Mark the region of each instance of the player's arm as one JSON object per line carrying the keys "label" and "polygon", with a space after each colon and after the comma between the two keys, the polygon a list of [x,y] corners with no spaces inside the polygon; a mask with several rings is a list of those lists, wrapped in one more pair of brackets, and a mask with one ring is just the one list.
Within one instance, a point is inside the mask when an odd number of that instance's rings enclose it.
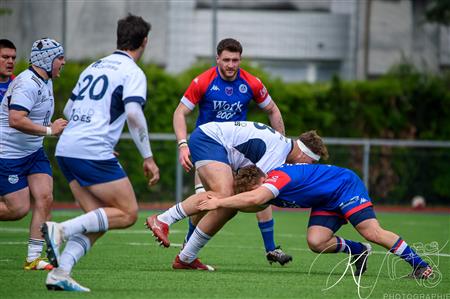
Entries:
{"label": "player's arm", "polygon": [[40,136],[44,136],[59,135],[67,125],[67,121],[63,119],[58,119],[53,122],[50,126],[46,126],[34,123],[28,116],[29,112],[26,110],[18,107],[16,108],[10,108],[9,113],[9,123],[10,127],[27,134]]}
{"label": "player's arm", "polygon": [[187,130],[186,119],[187,115],[191,113],[191,109],[181,102],[180,102],[173,115],[173,126],[175,134],[177,139],[179,154],[179,161],[183,168],[188,171],[194,166],[189,158],[190,154],[189,148],[187,142]]}
{"label": "player's arm", "polygon": [[235,195],[230,197],[220,198],[210,195],[205,199],[199,202],[198,207],[201,210],[213,210],[219,208],[224,208],[243,209],[251,207],[260,206],[266,203],[275,197],[271,190],[263,186],[259,186],[259,187],[251,191],[246,192]]}
{"label": "player's arm", "polygon": [[71,115],[71,110],[74,103],[75,102],[71,99],[69,99],[66,104],[63,111],[63,115],[67,118],[65,119],[70,119]]}
{"label": "player's arm", "polygon": [[285,135],[285,128],[282,116],[280,111],[275,102],[272,99],[268,105],[263,108],[262,108],[268,115],[271,127],[282,134],[283,135]]}
{"label": "player's arm", "polygon": [[128,128],[133,140],[137,147],[141,155],[144,159],[144,164],[143,164],[145,176],[149,177],[149,185],[153,185],[157,183],[160,177],[159,173],[159,169],[154,160],[150,145],[146,120],[143,112],[142,107],[139,103],[135,102],[130,102],[125,105],[125,111],[127,119]]}

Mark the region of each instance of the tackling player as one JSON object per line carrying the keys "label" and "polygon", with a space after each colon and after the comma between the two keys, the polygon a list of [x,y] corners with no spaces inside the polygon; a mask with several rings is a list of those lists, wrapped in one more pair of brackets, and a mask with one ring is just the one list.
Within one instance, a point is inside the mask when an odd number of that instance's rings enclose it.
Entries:
{"label": "tackling player", "polygon": [[403,239],[396,234],[382,228],[376,218],[371,200],[361,179],[352,170],[331,165],[285,164],[269,172],[267,176],[257,167],[251,166],[241,171],[236,180],[240,190],[253,190],[226,198],[220,198],[212,196],[199,203],[198,208],[202,210],[213,210],[217,208],[250,209],[262,209],[268,204],[286,208],[312,208],[308,226],[307,239],[308,245],[312,251],[319,253],[335,253],[342,252],[353,255],[356,268],[355,276],[362,275],[366,270],[367,258],[371,251],[371,244],[352,241],[335,235],[338,229],[349,221],[365,239],[384,247],[410,264],[413,270],[411,276],[420,279],[428,279],[434,271]]}
{"label": "tackling player", "polygon": [[[24,266],[24,270],[50,270],[54,267],[41,258],[44,242],[40,232],[40,226],[49,219],[51,206],[53,199],[53,183],[51,166],[43,147],[44,136],[59,135],[68,122],[61,118],[51,122],[54,111],[54,101],[52,79],[58,77],[65,62],[63,48],[57,41],[47,38],[34,41],[31,51],[29,68],[21,73],[12,81],[1,103],[0,118],[0,208],[0,220],[17,220],[25,217],[30,209],[30,193],[34,200],[28,243],[28,253]],[[0,49],[2,78],[12,75],[16,54],[14,44],[1,39],[0,43],[4,48]]]}
{"label": "tackling player", "polygon": [[0,102],[7,90],[9,85],[15,77],[13,74],[16,58],[16,48],[14,44],[10,40],[4,39],[0,39]]}
{"label": "tackling player", "polygon": [[[58,267],[47,274],[46,285],[49,290],[59,290],[89,292],[88,288],[82,286],[71,278],[72,267],[90,250],[96,240],[102,236],[107,230],[125,228],[134,224],[138,216],[138,207],[134,191],[126,174],[113,153],[113,149],[118,141],[126,120],[131,135],[143,159],[144,174],[149,177],[149,186],[154,185],[159,179],[159,169],[154,161],[149,141],[147,125],[142,106],[146,103],[147,83],[146,76],[136,63],[142,56],[146,48],[151,25],[142,18],[131,14],[118,21],[117,34],[117,51],[93,63],[82,72],[64,111],[69,119],[69,124],[59,140],[56,149],[56,155],[58,163],[69,184],[74,197],[86,213],[78,217],[60,223],[46,222],[41,229],[48,245],[48,257],[53,266]],[[64,250],[60,256],[59,247],[66,242]]]}
{"label": "tackling player", "polygon": [[[240,67],[242,46],[236,39],[227,38],[220,41],[217,46],[216,66],[209,69],[195,78],[186,91],[174,113],[173,120],[173,126],[178,142],[180,164],[187,172],[193,167],[190,157],[190,149],[187,142],[186,116],[194,110],[195,106],[199,105],[199,113],[196,124],[197,127],[208,122],[243,121],[247,120],[248,107],[251,101],[255,101],[260,109],[267,113],[271,126],[280,133],[284,135],[285,129],[280,111],[260,80]],[[292,260],[291,256],[284,253],[280,248],[275,245],[274,236],[274,222],[271,209],[270,207],[256,214],[258,221],[258,225],[262,235],[266,252],[266,256],[270,263],[277,262],[284,264]],[[202,215],[197,215],[190,218],[188,232],[185,241],[189,239]],[[195,175],[195,192],[200,193],[205,191],[196,170]]]}
{"label": "tackling player", "polygon": [[[295,141],[285,137],[273,129],[261,123],[243,121],[241,122],[226,122],[220,123],[212,122],[202,125],[194,130],[189,141],[192,158],[203,182],[207,186],[218,196],[224,197],[228,194],[232,194],[234,185],[233,171],[245,166],[254,164],[267,171],[281,165],[284,161],[312,163],[328,156],[327,150],[319,136],[313,131],[305,132]],[[217,233],[225,223],[238,212],[233,209],[223,209],[209,212],[200,220],[191,237],[173,263],[172,268],[178,269],[214,270],[210,266],[202,264],[197,258],[197,254],[213,235]],[[198,201],[206,197],[208,193],[204,192],[192,196],[159,215],[153,215],[147,218],[147,225],[165,248],[171,246],[168,239],[169,225],[200,212],[196,206]]]}

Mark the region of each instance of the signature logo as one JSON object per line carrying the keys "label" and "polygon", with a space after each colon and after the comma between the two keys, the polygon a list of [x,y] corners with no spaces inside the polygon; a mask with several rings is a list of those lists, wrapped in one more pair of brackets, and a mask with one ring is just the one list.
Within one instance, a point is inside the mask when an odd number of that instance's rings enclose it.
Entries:
{"label": "signature logo", "polygon": [[[373,252],[370,254],[384,254],[384,258],[379,266],[378,272],[375,276],[375,282],[372,275],[370,284],[365,284],[364,275],[360,276],[356,276],[354,265],[359,259],[353,259],[351,252],[344,258],[338,261],[331,270],[325,282],[325,287],[321,290],[326,291],[332,289],[340,283],[349,272],[357,289],[357,294],[360,299],[365,299],[369,298],[375,289],[380,276],[384,277],[387,273],[390,280],[400,280],[410,276],[411,271],[405,275],[405,261],[387,250],[386,253],[382,252]],[[419,243],[414,243],[411,246],[421,258],[431,266],[434,273],[427,279],[422,279],[414,278],[418,285],[425,288],[435,288],[442,280],[442,274],[439,270],[439,259],[442,254],[442,250],[447,246],[448,241],[440,248],[438,242],[432,242],[427,244]],[[328,249],[324,249],[312,262],[307,275],[311,275],[312,270],[322,255]],[[366,254],[365,259],[369,258]],[[372,262],[371,267],[375,266]],[[365,257],[361,255],[359,258]]]}

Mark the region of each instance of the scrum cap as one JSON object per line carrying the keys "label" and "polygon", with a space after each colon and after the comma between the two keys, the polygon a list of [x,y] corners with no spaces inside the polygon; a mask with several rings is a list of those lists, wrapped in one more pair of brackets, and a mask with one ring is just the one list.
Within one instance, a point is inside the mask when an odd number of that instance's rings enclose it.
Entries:
{"label": "scrum cap", "polygon": [[45,70],[51,79],[52,68],[53,62],[57,57],[64,55],[64,50],[61,44],[54,40],[49,38],[43,38],[34,42],[32,46],[30,57],[30,63],[36,66]]}

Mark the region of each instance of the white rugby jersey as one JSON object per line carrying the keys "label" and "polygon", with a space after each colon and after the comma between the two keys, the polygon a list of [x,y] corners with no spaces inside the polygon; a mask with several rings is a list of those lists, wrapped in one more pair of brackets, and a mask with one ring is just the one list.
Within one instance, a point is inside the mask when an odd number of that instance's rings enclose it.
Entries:
{"label": "white rugby jersey", "polygon": [[145,75],[130,56],[126,52],[120,51],[116,52],[93,63],[82,72],[69,100],[73,102],[70,112],[69,122],[57,144],[55,155],[76,158],[94,160],[104,160],[114,158],[113,150],[120,137],[126,118],[124,107],[126,103],[133,101],[143,105],[146,100],[147,84]]}
{"label": "white rugby jersey", "polygon": [[238,121],[236,122],[212,122],[199,126],[204,133],[219,143],[226,149],[231,166],[234,171],[245,166],[256,164],[265,173],[283,164],[292,148],[292,140],[284,136],[270,127],[261,123],[246,121]]}
{"label": "white rugby jersey", "polygon": [[9,109],[28,111],[28,118],[34,123],[49,127],[54,111],[54,104],[53,87],[51,79],[45,80],[36,72],[31,67],[18,75],[11,83],[1,103],[0,118],[0,158],[9,159],[15,159],[24,157],[33,153],[43,146],[43,136],[32,135],[23,133],[9,126]]}

